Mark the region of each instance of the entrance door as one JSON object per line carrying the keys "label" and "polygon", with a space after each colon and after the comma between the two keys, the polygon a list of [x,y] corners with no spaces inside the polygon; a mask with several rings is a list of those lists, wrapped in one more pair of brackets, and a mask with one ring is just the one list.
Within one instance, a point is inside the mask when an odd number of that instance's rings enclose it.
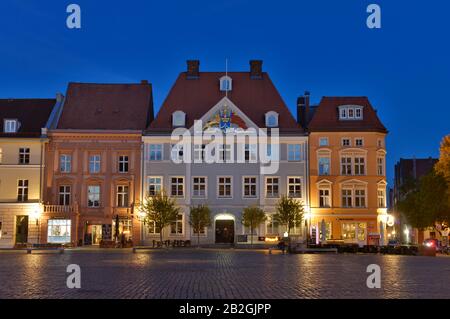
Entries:
{"label": "entrance door", "polygon": [[16,216],[16,243],[27,243],[28,241],[28,216]]}
{"label": "entrance door", "polygon": [[215,225],[216,223],[216,238],[215,242],[218,243],[234,243],[234,221],[232,220],[216,220]]}
{"label": "entrance door", "polygon": [[95,245],[99,245],[101,240],[102,240],[102,225],[92,225],[92,244]]}

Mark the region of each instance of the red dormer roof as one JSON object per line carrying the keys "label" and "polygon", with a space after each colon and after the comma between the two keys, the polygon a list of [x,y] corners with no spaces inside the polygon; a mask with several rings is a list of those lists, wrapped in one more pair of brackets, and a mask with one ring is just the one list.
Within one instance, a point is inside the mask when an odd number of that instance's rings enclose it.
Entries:
{"label": "red dormer roof", "polygon": [[[367,97],[323,97],[318,105],[312,118],[308,126],[309,131],[328,131],[332,132],[336,131],[343,132],[378,132],[387,133],[387,130],[381,122],[377,115],[377,113],[370,103]],[[354,105],[363,106],[363,119],[359,120],[339,120],[339,106],[343,105]]]}
{"label": "red dormer roof", "polygon": [[[225,96],[225,91],[220,91],[219,80],[226,72],[200,72],[198,77],[194,78],[188,78],[186,72],[182,72],[178,77],[158,113],[155,119],[150,125],[148,129],[149,132],[166,132],[172,130],[172,113],[176,111],[180,110],[186,113],[186,126],[190,127],[194,124],[194,120],[198,120],[214,106]],[[261,79],[252,79],[249,72],[228,72],[228,76],[232,78],[232,90],[228,92],[228,98],[259,127],[266,127],[265,122],[265,112],[274,111],[279,114],[279,124],[280,132],[284,132],[303,133],[303,130],[293,117],[267,73],[263,73]]]}

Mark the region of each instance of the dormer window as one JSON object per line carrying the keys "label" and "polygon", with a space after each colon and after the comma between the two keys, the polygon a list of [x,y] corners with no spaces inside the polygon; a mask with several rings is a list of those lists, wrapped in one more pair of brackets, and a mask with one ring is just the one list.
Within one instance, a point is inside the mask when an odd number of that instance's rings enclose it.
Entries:
{"label": "dormer window", "polygon": [[277,127],[278,125],[278,113],[274,112],[275,111],[270,111],[265,114],[265,117],[266,127]]}
{"label": "dormer window", "polygon": [[18,129],[19,124],[17,119],[5,119],[4,122],[4,133],[15,133],[19,130]]}
{"label": "dormer window", "polygon": [[231,91],[232,89],[232,79],[228,76],[224,76],[220,78],[220,90],[223,91]]}
{"label": "dormer window", "polygon": [[184,127],[185,125],[186,114],[182,111],[177,111],[172,114],[172,126],[175,127]]}
{"label": "dormer window", "polygon": [[341,105],[343,106],[339,106],[339,119],[342,120],[362,120],[363,118],[363,106],[353,105]]}

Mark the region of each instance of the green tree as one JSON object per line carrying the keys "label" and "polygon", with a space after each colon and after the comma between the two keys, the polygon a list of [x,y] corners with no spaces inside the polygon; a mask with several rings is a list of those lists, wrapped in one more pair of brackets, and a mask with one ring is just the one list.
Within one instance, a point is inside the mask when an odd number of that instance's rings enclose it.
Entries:
{"label": "green tree", "polygon": [[194,232],[194,234],[197,233],[197,246],[201,245],[200,244],[200,234],[202,230],[206,227],[210,226],[211,224],[211,212],[210,208],[206,205],[199,205],[195,207],[191,207],[190,212],[190,220],[189,222]]}
{"label": "green tree", "polygon": [[153,222],[156,228],[160,230],[160,240],[162,245],[163,239],[163,231],[165,227],[169,226],[172,222],[176,221],[177,217],[179,213],[179,209],[176,205],[175,200],[166,195],[165,191],[161,191],[161,192],[155,195],[151,196],[146,196],[144,202],[139,205],[140,210],[145,213],[145,217],[144,221],[145,225],[150,228]]}
{"label": "green tree", "polygon": [[294,227],[298,227],[301,225],[305,211],[302,203],[292,198],[286,196],[282,196],[278,202],[276,208],[277,213],[273,215],[274,220],[287,227],[287,233],[290,234],[291,229]]}
{"label": "green tree", "polygon": [[250,228],[251,236],[251,245],[253,245],[253,239],[254,229],[266,220],[267,218],[263,210],[256,206],[252,206],[244,208],[242,217],[242,221],[241,221],[244,226]]}
{"label": "green tree", "polygon": [[450,204],[450,134],[446,136],[445,136],[442,141],[440,147],[440,154],[439,161],[435,166],[436,173],[442,176],[446,180],[447,184],[447,195],[449,206]]}
{"label": "green tree", "polygon": [[398,211],[402,212],[412,227],[422,230],[429,227],[435,227],[437,223],[441,225],[450,223],[450,206],[447,199],[448,195],[447,185],[444,177],[433,169],[432,171],[415,182],[410,181],[402,191],[403,199],[397,203]]}

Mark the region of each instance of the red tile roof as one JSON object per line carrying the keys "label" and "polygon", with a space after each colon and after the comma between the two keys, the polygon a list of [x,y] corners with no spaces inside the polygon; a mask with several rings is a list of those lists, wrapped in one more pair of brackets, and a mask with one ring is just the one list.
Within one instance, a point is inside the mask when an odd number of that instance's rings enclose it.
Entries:
{"label": "red tile roof", "polygon": [[61,116],[58,123],[57,129],[105,130],[144,130],[152,119],[153,115],[153,106],[152,89],[151,84],[145,83],[136,84],[104,84],[82,83],[69,83],[65,100]]}
{"label": "red tile roof", "polygon": [[[0,137],[39,137],[41,134],[41,128],[45,127],[46,124],[52,110],[56,102],[56,99],[0,99]],[[4,133],[4,119],[16,119],[21,123],[17,133]]]}
{"label": "red tile roof", "polygon": [[[318,105],[312,118],[308,126],[308,130],[312,132],[317,131],[332,131],[349,132],[356,131],[360,132],[369,131],[388,133],[386,129],[379,119],[375,110],[370,103],[367,97],[323,97]],[[362,120],[339,120],[338,106],[342,105],[359,105],[364,107]]]}
{"label": "red tile roof", "polygon": [[[162,131],[164,132],[172,130],[172,113],[178,110],[180,110],[186,113],[186,123],[187,127],[191,127],[195,120],[199,119],[221,100],[225,96],[225,92],[219,90],[219,79],[226,74],[223,72],[200,72],[199,78],[193,79],[187,79],[184,71],[178,77],[158,113],[155,119],[150,125],[148,131],[153,132]],[[228,98],[259,127],[265,127],[265,113],[269,111],[276,111],[279,115],[279,124],[280,132],[286,132],[303,133],[303,130],[293,117],[267,73],[263,73],[262,79],[250,79],[250,72],[229,72],[228,74],[232,79],[232,90],[228,92]]]}

